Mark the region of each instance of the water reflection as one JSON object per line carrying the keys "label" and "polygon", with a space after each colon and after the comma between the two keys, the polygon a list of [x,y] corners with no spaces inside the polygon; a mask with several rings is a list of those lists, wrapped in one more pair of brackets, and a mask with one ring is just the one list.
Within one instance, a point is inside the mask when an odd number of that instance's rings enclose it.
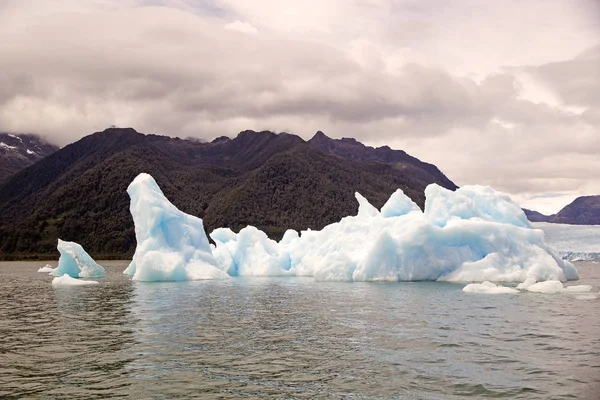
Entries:
{"label": "water reflection", "polygon": [[[222,282],[192,282],[184,284],[157,283],[153,284],[136,283],[135,288],[135,306],[131,308],[137,319],[136,344],[140,357],[128,365],[129,371],[136,379],[135,393],[143,397],[158,390],[168,396],[197,395],[217,395],[223,398],[301,396],[313,398],[328,398],[334,395],[356,394],[376,383],[377,361],[371,360],[373,373],[366,372],[358,361],[365,358],[360,353],[360,341],[355,327],[336,324],[334,305],[346,308],[350,303],[339,290],[328,292],[312,285],[312,281],[299,279],[236,279]],[[343,311],[353,313],[362,312],[361,308]],[[358,288],[357,296],[367,295]]]}

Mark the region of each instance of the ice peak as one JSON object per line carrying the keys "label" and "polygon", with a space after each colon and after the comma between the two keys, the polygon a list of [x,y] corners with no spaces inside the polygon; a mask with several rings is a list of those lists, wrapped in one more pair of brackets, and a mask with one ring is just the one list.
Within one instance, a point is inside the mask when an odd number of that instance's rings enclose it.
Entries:
{"label": "ice peak", "polygon": [[358,192],[355,192],[355,196],[359,204],[359,208],[357,216],[363,218],[371,218],[379,215],[379,211],[374,206],[370,204],[368,200]]}
{"label": "ice peak", "polygon": [[402,189],[397,189],[390,197],[381,209],[381,213],[384,218],[395,217],[404,215],[414,211],[421,211],[419,207],[407,196],[403,193]]}

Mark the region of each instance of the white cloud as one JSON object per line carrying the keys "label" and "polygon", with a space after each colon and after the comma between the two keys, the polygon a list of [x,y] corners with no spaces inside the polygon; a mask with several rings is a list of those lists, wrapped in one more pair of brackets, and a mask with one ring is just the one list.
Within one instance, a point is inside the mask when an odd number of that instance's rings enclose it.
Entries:
{"label": "white cloud", "polygon": [[241,22],[243,21],[236,20],[235,22],[229,23],[225,25],[225,29],[236,31],[248,34],[255,34],[259,31],[254,26],[246,22]]}

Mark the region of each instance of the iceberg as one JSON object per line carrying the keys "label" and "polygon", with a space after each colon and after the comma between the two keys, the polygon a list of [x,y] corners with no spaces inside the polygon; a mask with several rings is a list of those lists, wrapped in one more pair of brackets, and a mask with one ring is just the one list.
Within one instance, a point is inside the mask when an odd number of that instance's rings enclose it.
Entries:
{"label": "iceberg", "polygon": [[527,287],[526,290],[531,292],[540,293],[551,294],[560,292],[563,288],[562,282],[555,280],[547,280],[549,281],[538,282]]}
{"label": "iceberg", "polygon": [[94,285],[99,284],[97,281],[81,280],[73,278],[67,274],[63,274],[65,275],[55,277],[52,281],[52,285],[57,286],[73,286]]}
{"label": "iceberg", "polygon": [[565,287],[562,282],[555,280],[551,280],[547,281],[539,282],[533,284],[526,287],[526,290],[531,292],[549,294],[559,293],[576,294],[586,293],[591,291],[592,287],[591,285],[581,285],[571,286]]}
{"label": "iceberg", "polygon": [[522,210],[505,195],[485,186],[465,186],[453,192],[434,184],[427,186],[424,212],[399,189],[393,194],[380,211],[356,192],[359,208],[356,216],[349,216],[318,231],[310,230],[298,232],[289,229],[278,243],[257,228],[249,226],[236,233],[226,228],[215,229],[210,235],[215,244],[209,245],[201,219],[183,213],[168,201],[150,175],[140,174],[128,188],[138,245],[132,263],[125,272],[138,280],[182,280],[216,278],[235,276],[306,276],[325,281],[396,281],[515,282],[556,280],[561,282],[578,279],[578,272],[570,262],[564,261],[554,249],[544,242],[544,232],[532,227]]}
{"label": "iceberg", "polygon": [[585,295],[585,298],[595,298],[596,294],[589,293],[592,289],[592,285],[577,285],[565,287],[562,282],[556,280],[552,280],[540,282],[536,282],[530,278],[521,283],[515,288],[500,286],[488,281],[481,283],[472,283],[465,286],[462,290],[469,293],[501,294],[512,293],[519,293],[519,290],[525,290],[530,292],[548,294],[562,293],[566,294]]}
{"label": "iceberg", "polygon": [[66,274],[73,278],[96,278],[105,277],[106,275],[104,268],[95,262],[82,247],[79,243],[64,241],[58,239],[58,243],[57,248],[60,252],[60,256],[57,269],[52,270],[51,275],[58,277],[60,277]]}
{"label": "iceberg", "polygon": [[145,281],[180,281],[206,279],[222,279],[229,278],[228,274],[218,267],[205,232],[202,220],[197,217],[183,213],[170,203],[151,176],[143,173],[137,176],[129,186],[127,190],[131,200],[130,209],[134,221],[137,246],[131,263],[124,273],[133,276],[132,280]]}
{"label": "iceberg", "polygon": [[488,281],[485,281],[481,283],[472,283],[467,285],[462,289],[464,292],[473,293],[496,294],[510,294],[519,293],[519,291],[513,288],[501,286]]}
{"label": "iceberg", "polygon": [[526,280],[520,283],[516,286],[516,289],[523,290],[525,290],[531,286],[537,283],[536,279],[534,278],[527,278]]}
{"label": "iceberg", "polygon": [[562,293],[578,294],[590,292],[592,290],[592,286],[590,285],[575,285],[571,286],[567,286],[562,289],[561,292]]}
{"label": "iceberg", "polygon": [[264,233],[253,227],[244,228],[239,234],[218,229],[210,234],[215,243],[214,253],[226,272],[235,275],[257,276],[272,275],[311,276],[318,280],[359,281],[435,281],[478,282],[489,281],[522,282],[528,279],[565,281],[578,278],[577,271],[572,264],[561,259],[556,251],[546,244],[542,230],[533,229],[520,208],[505,195],[483,186],[466,186],[453,192],[436,185],[429,185],[426,190],[425,212],[421,211],[409,198],[399,191],[393,194],[380,212],[357,193],[359,208],[358,215],[347,217],[318,231],[288,232],[279,243],[268,239]]}
{"label": "iceberg", "polygon": [[50,264],[46,264],[46,266],[39,268],[37,272],[50,273],[52,273],[55,269]]}
{"label": "iceberg", "polygon": [[537,283],[535,279],[530,278],[525,281],[517,285],[516,289],[529,291],[529,292],[549,294],[560,293],[573,294],[577,295],[582,294],[588,295],[592,289],[592,285],[580,285],[566,286],[561,282],[557,280],[550,280]]}

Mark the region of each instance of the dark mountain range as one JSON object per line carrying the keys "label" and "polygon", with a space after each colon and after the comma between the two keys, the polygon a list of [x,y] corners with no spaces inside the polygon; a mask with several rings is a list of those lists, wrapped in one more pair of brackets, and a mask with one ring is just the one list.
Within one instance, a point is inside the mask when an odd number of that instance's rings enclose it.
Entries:
{"label": "dark mountain range", "polygon": [[529,220],[533,222],[544,222],[579,225],[600,225],[600,195],[596,195],[594,196],[584,196],[576,198],[574,201],[566,206],[557,213],[549,216],[530,210],[524,210]]}
{"label": "dark mountain range", "polygon": [[50,144],[35,135],[25,134],[18,134],[0,133],[0,182],[4,181],[9,177],[43,158],[59,149],[58,147]]}
{"label": "dark mountain range", "polygon": [[412,176],[417,177],[424,181],[436,182],[445,187],[453,190],[459,188],[443,174],[435,165],[423,162],[416,158],[411,156],[402,150],[394,150],[387,146],[375,148],[362,144],[353,138],[331,139],[322,132],[318,131],[313,138],[308,141],[308,143],[324,152],[336,155],[346,159],[370,162],[380,162],[392,165]]}
{"label": "dark mountain range", "polygon": [[359,191],[380,208],[395,189],[400,188],[422,207],[424,203],[424,187],[433,181],[452,189],[456,186],[442,175],[438,181],[427,171],[419,170],[416,158],[408,169],[386,163],[353,160],[324,152],[294,135],[265,132],[243,131],[234,139],[221,137],[207,144],[161,136],[141,134],[132,129],[110,129],[91,135],[63,148],[13,176],[0,186],[0,258],[11,259],[38,257],[55,257],[57,238],[79,242],[95,257],[130,257],[135,249],[135,240],[126,187],[139,173],[146,172],[154,176],[168,198],[182,211],[202,217],[207,231],[223,226],[237,230],[249,224],[260,228],[277,240],[286,229],[318,229],[358,210],[354,192]]}

